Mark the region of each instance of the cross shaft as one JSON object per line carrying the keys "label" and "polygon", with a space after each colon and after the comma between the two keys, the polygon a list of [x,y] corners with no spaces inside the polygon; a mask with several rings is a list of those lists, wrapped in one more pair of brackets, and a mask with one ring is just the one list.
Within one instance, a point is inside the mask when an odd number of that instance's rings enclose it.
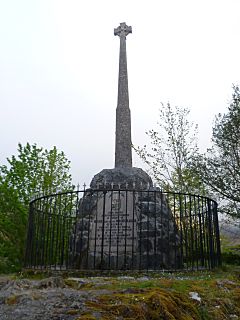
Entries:
{"label": "cross shaft", "polygon": [[124,23],[120,23],[120,26],[114,30],[114,35],[118,35],[120,38],[119,70],[118,89],[118,100],[116,112],[116,129],[115,152],[115,168],[121,168],[132,167],[132,153],[131,130],[131,118],[129,106],[128,81],[127,67],[126,44],[126,36],[130,33],[132,33],[132,28]]}

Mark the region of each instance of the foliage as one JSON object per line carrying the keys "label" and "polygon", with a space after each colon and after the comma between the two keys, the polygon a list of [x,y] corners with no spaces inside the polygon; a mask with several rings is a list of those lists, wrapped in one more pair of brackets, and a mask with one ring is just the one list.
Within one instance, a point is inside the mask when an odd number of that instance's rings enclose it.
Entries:
{"label": "foliage", "polygon": [[27,218],[29,202],[34,194],[38,192],[45,193],[55,193],[58,189],[65,190],[73,189],[71,182],[71,176],[69,173],[70,163],[66,158],[63,152],[59,152],[55,147],[49,151],[28,143],[23,147],[19,142],[18,149],[18,155],[7,159],[9,166],[0,166],[0,272],[8,272],[19,269],[23,260],[24,252]]}
{"label": "foliage", "polygon": [[224,223],[223,222],[220,224],[221,244],[221,252],[222,262],[225,264],[231,264],[240,265],[240,237],[239,239],[240,233],[239,226],[238,224],[234,224],[233,221],[228,222],[228,221]]}
{"label": "foliage", "polygon": [[1,166],[0,170],[4,181],[8,186],[16,191],[21,201],[27,206],[32,196],[37,193],[55,193],[59,189],[64,190],[68,190],[72,188],[71,180],[71,176],[69,173],[70,163],[66,158],[63,152],[58,152],[57,148],[55,147],[49,151],[42,148],[38,148],[35,143],[33,146],[28,143],[23,147],[19,142],[18,147],[18,156],[13,156],[7,159],[9,166]]}
{"label": "foliage", "polygon": [[234,246],[224,247],[226,248],[222,249],[222,253],[221,255],[223,263],[230,264],[240,265],[240,245],[236,245]]}
{"label": "foliage", "polygon": [[174,191],[181,192],[204,193],[204,189],[199,178],[191,169],[189,162],[192,157],[198,152],[197,139],[197,126],[188,120],[190,111],[186,108],[172,107],[169,103],[165,105],[163,103],[160,112],[160,120],[158,123],[158,131],[152,129],[146,133],[150,139],[150,150],[146,145],[143,147],[134,147],[136,152],[149,167],[154,178],[163,189],[167,191],[169,190]]}
{"label": "foliage", "polygon": [[8,188],[6,184],[2,183],[0,185],[0,272],[10,272],[18,270],[20,268],[24,253],[24,244],[26,228],[27,212],[26,208],[22,204],[19,200],[17,194],[13,188]]}
{"label": "foliage", "polygon": [[221,211],[227,214],[240,217],[240,91],[238,87],[234,85],[233,90],[232,100],[228,107],[228,112],[224,114],[220,114],[216,117],[212,137],[213,146],[210,150],[209,148],[206,154],[196,157],[193,164],[194,168],[201,177],[205,183],[209,185],[221,202]]}

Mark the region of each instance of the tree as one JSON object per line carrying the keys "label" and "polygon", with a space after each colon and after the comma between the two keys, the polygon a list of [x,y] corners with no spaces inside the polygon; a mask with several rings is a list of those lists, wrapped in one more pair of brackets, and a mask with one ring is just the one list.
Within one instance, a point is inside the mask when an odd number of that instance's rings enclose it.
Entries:
{"label": "tree", "polygon": [[197,174],[193,174],[191,167],[189,165],[190,159],[198,152],[197,139],[197,125],[193,125],[188,119],[190,111],[186,108],[177,107],[173,108],[168,102],[166,105],[162,104],[162,108],[160,110],[160,120],[158,123],[158,131],[154,130],[150,130],[146,133],[150,139],[150,150],[146,145],[143,147],[133,147],[137,153],[149,167],[150,171],[157,183],[166,191],[187,192],[195,192],[197,193],[205,191]]}
{"label": "tree", "polygon": [[213,146],[208,150],[206,154],[195,157],[193,164],[194,168],[202,178],[205,183],[209,185],[220,201],[220,210],[225,213],[235,216],[240,217],[240,91],[238,86],[233,86],[233,90],[232,99],[228,107],[228,112],[224,114],[220,114],[216,117],[212,135],[212,140]]}
{"label": "tree", "polygon": [[58,190],[65,191],[72,189],[71,176],[69,173],[70,163],[66,158],[63,152],[59,152],[55,147],[49,151],[27,143],[26,146],[18,145],[18,155],[7,159],[9,166],[0,166],[0,272],[7,272],[19,269],[23,260],[25,243],[28,209],[29,203],[32,197],[37,193],[56,193]]}
{"label": "tree", "polygon": [[14,189],[9,187],[1,181],[0,186],[0,272],[11,272],[16,270],[20,268],[22,260],[23,260],[27,217],[27,208],[19,201],[18,196]]}
{"label": "tree", "polygon": [[50,151],[37,147],[36,144],[32,145],[28,143],[23,147],[19,142],[18,147],[18,156],[13,156],[7,159],[9,166],[1,166],[0,169],[2,180],[8,186],[16,191],[20,200],[26,205],[28,205],[31,198],[37,193],[54,193],[61,189],[62,191],[72,189],[71,175],[69,174],[70,166],[70,161],[67,160],[64,153],[58,151],[56,147],[53,147]]}

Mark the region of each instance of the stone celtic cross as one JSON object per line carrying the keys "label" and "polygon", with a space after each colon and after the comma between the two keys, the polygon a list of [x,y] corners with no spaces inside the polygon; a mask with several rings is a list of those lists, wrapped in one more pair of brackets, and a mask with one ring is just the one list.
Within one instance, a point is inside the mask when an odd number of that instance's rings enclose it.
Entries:
{"label": "stone celtic cross", "polygon": [[131,26],[127,26],[125,22],[124,23],[120,23],[120,26],[119,27],[114,29],[114,35],[118,35],[120,37],[125,37],[130,33],[132,33],[132,28]]}
{"label": "stone celtic cross", "polygon": [[129,106],[128,81],[127,67],[126,44],[126,36],[130,33],[132,33],[132,28],[125,23],[120,23],[120,26],[114,30],[114,35],[118,35],[120,38],[119,70],[118,89],[118,100],[116,114],[116,124],[115,157],[115,168],[127,168],[132,167],[132,153],[131,130],[131,116]]}

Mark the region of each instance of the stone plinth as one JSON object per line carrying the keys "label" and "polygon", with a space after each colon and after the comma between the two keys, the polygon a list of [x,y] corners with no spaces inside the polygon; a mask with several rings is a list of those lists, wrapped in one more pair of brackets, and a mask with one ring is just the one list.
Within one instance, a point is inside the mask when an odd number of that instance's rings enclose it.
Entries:
{"label": "stone plinth", "polygon": [[106,169],[95,175],[91,183],[91,188],[87,190],[84,197],[80,200],[79,207],[79,217],[76,224],[75,238],[71,239],[75,247],[75,260],[82,269],[149,269],[170,268],[179,266],[179,244],[178,229],[168,204],[167,200],[160,190],[154,190],[151,179],[146,172],[138,168],[132,168],[124,169],[120,168],[114,169]]}
{"label": "stone plinth", "polygon": [[150,177],[145,171],[140,168],[133,167],[131,168],[123,168],[105,169],[100,172],[94,176],[91,182],[90,187],[93,189],[106,188],[119,189],[137,189],[142,190],[151,188],[153,184]]}

